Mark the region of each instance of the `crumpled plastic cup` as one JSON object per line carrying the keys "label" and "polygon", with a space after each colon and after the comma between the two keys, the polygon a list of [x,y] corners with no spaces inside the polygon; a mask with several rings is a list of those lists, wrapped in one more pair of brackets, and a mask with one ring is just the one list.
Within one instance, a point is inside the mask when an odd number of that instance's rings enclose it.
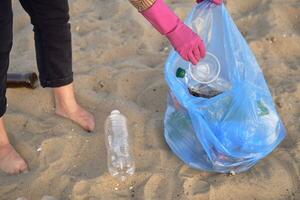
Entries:
{"label": "crumpled plastic cup", "polygon": [[208,84],[213,82],[219,77],[220,71],[220,63],[217,57],[215,56],[211,53],[207,52],[205,57],[199,61],[196,65],[190,64],[188,69],[190,74],[193,79],[200,83],[204,84]]}

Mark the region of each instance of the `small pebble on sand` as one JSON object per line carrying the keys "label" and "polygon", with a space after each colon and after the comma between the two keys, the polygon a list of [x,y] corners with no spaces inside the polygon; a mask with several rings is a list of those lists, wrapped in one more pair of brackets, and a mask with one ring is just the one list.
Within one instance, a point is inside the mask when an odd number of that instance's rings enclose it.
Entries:
{"label": "small pebble on sand", "polygon": [[51,196],[44,195],[46,196],[43,196],[41,200],[57,200],[55,197]]}
{"label": "small pebble on sand", "polygon": [[276,38],[275,37],[271,37],[270,40],[272,43],[275,42],[276,42]]}
{"label": "small pebble on sand", "polygon": [[229,175],[231,176],[235,176],[236,174],[236,172],[234,171],[230,171]]}
{"label": "small pebble on sand", "polygon": [[23,197],[19,197],[15,200],[29,200],[27,198]]}

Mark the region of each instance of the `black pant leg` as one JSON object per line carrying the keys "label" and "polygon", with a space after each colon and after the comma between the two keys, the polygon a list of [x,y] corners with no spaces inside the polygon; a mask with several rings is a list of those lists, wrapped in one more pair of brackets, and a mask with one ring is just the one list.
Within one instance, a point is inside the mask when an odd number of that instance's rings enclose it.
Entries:
{"label": "black pant leg", "polygon": [[42,87],[58,87],[66,85],[73,81],[72,64],[71,34],[69,20],[69,11],[68,0],[20,0],[23,7],[30,16],[34,29],[35,42],[37,62],[39,73],[39,75]]}
{"label": "black pant leg", "polygon": [[7,72],[9,64],[9,57],[12,46],[13,40],[13,26],[12,28],[13,22],[13,16],[12,9],[11,0],[1,0],[0,3],[0,116],[1,118],[4,114],[6,110],[6,90]]}

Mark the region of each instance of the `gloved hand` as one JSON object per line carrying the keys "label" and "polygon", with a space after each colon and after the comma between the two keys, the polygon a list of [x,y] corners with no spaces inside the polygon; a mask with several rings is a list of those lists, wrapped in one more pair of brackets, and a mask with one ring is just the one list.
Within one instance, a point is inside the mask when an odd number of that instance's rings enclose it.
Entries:
{"label": "gloved hand", "polygon": [[[222,4],[222,0],[210,0],[211,2],[218,5]],[[205,0],[196,0],[197,3],[199,3]]]}
{"label": "gloved hand", "polygon": [[171,43],[174,48],[180,55],[184,60],[192,62],[193,64],[197,64],[199,60],[205,56],[205,46],[200,37],[195,33],[178,18],[168,7],[163,0],[157,0],[151,7],[141,13],[161,34],[166,36]]}

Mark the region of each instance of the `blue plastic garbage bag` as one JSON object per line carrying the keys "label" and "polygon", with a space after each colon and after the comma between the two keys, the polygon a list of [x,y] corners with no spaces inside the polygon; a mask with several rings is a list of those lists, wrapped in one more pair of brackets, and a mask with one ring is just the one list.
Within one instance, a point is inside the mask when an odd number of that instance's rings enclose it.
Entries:
{"label": "blue plastic garbage bag", "polygon": [[190,94],[186,84],[176,77],[176,70],[180,67],[186,69],[189,64],[185,61],[172,49],[165,65],[165,76],[169,89],[168,103],[164,123],[164,133],[166,141],[174,153],[189,166],[203,170],[225,173],[234,172],[238,173],[247,170],[261,159],[269,154],[283,139],[285,135],[284,127],[275,108],[271,95],[261,70],[252,52],[228,13],[224,5],[218,6],[205,1],[193,8],[186,22],[204,41],[207,51],[213,54],[219,59],[221,66],[220,77],[230,83],[231,88],[212,98],[195,97]]}

